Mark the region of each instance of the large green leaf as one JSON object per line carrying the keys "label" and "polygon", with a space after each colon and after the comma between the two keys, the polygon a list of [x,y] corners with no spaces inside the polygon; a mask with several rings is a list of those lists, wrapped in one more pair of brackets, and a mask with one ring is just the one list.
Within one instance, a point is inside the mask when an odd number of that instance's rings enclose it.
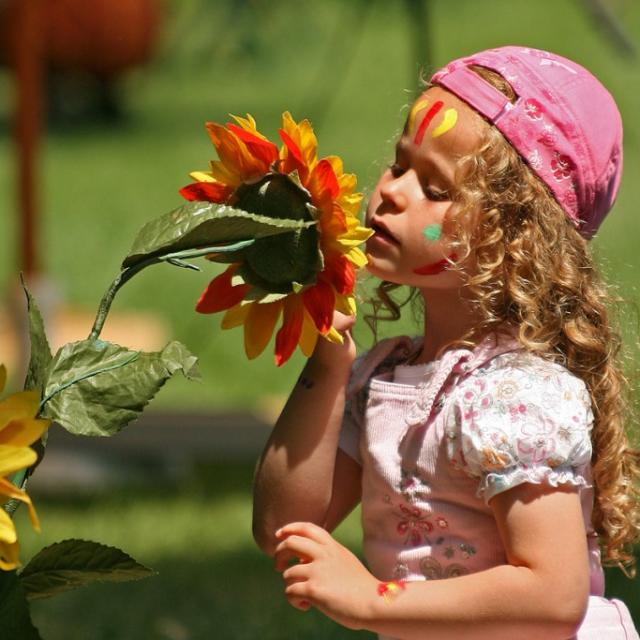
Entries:
{"label": "large green leaf", "polygon": [[0,640],[43,640],[31,620],[29,608],[22,585],[15,571],[0,571]]}
{"label": "large green leaf", "polygon": [[42,393],[46,379],[46,373],[52,359],[52,355],[46,335],[41,314],[37,306],[33,297],[23,281],[22,284],[27,300],[27,305],[29,325],[30,343],[30,358],[28,370],[24,386],[25,390],[37,389]]}
{"label": "large green leaf", "polygon": [[255,239],[303,229],[314,225],[316,221],[284,219],[277,219],[262,215],[251,213],[225,205],[207,202],[190,202],[146,224],[138,234],[129,253],[121,265],[123,269],[134,266],[150,258],[200,247],[211,247],[242,240]]}
{"label": "large green leaf", "polygon": [[101,436],[111,436],[138,417],[163,384],[179,369],[188,378],[198,378],[197,359],[179,342],[171,342],[160,352],[140,352],[100,340],[89,340],[64,345],[54,357],[51,364],[45,391],[43,417],[56,421],[70,432],[78,435]]}
{"label": "large green leaf", "polygon": [[141,579],[153,575],[154,571],[140,564],[120,549],[90,541],[70,539],[47,546],[31,559],[19,576],[26,596],[30,600],[45,598],[98,581],[122,582]]}

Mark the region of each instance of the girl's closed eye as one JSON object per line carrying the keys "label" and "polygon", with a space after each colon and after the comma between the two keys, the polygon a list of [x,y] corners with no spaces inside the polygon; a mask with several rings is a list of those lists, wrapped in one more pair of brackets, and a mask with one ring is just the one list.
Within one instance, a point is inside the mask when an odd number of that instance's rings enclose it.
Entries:
{"label": "girl's closed eye", "polygon": [[428,200],[438,202],[450,201],[452,199],[451,195],[449,191],[443,191],[436,189],[432,187],[425,187],[424,190],[426,196]]}

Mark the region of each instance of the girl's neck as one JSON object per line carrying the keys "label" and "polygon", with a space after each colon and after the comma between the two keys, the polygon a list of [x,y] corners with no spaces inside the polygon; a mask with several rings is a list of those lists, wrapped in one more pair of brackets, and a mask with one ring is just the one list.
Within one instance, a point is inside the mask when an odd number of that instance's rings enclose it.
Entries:
{"label": "girl's neck", "polygon": [[421,291],[424,301],[425,308],[424,339],[422,349],[415,360],[415,364],[430,362],[435,359],[439,351],[448,344],[460,338],[479,321],[468,301],[463,298],[459,289],[443,290],[434,291],[430,289]]}

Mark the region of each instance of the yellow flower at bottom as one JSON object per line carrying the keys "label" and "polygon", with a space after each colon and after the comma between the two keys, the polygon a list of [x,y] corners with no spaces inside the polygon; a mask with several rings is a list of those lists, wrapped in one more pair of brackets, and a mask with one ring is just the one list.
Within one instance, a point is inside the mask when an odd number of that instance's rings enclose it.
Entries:
{"label": "yellow flower at bottom", "polygon": [[[0,496],[21,501],[28,506],[32,524],[36,530],[40,530],[36,512],[29,497],[26,492],[14,486],[9,480],[9,476],[33,465],[37,459],[37,454],[29,446],[41,438],[44,431],[48,428],[50,421],[36,418],[39,407],[39,393],[35,391],[23,391],[9,396],[0,402]],[[14,570],[19,564],[19,547],[16,530],[11,518],[4,510],[0,509],[0,570]],[[3,390],[6,378],[6,368],[0,364],[0,392]]]}

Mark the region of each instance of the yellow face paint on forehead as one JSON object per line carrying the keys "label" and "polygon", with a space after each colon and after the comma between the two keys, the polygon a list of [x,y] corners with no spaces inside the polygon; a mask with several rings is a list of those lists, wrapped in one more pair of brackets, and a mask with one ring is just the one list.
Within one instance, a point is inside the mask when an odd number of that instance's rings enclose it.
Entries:
{"label": "yellow face paint on forehead", "polygon": [[[427,111],[415,133],[414,143],[420,145],[427,128],[433,119],[437,116],[444,104],[440,99]],[[436,138],[442,135],[454,127],[458,119],[458,111],[454,108],[449,108],[444,111],[443,118],[439,125],[432,130],[431,137]],[[417,115],[419,111],[429,106],[429,100],[425,97],[416,101],[409,114],[407,122],[407,129],[406,131],[409,135],[414,129]]]}
{"label": "yellow face paint on forehead", "polygon": [[407,130],[409,133],[413,130],[417,113],[422,109],[429,105],[429,101],[427,98],[418,99],[411,109],[408,117]]}

